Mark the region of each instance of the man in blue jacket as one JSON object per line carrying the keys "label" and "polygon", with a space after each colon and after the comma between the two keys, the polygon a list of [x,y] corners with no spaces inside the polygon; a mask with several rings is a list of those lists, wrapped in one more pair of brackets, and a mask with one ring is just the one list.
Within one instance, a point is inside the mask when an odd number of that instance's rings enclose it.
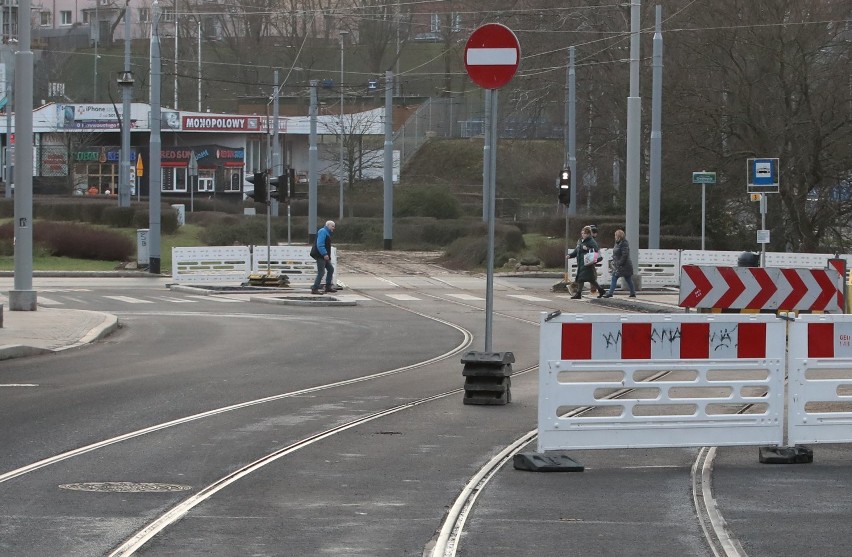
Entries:
{"label": "man in blue jacket", "polygon": [[[333,285],[333,278],[334,268],[331,262],[331,236],[335,228],[335,223],[329,219],[323,227],[318,230],[315,242],[311,250],[311,256],[316,260],[317,268],[317,275],[312,287],[311,294],[319,295],[325,293],[337,292]],[[319,289],[324,275],[326,273],[325,288],[324,292]]]}

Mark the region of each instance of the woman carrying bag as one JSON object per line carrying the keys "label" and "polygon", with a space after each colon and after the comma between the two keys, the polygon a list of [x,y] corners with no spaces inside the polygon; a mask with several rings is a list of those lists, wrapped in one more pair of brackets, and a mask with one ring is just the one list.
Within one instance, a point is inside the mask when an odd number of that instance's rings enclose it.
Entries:
{"label": "woman carrying bag", "polygon": [[571,296],[572,299],[580,299],[585,282],[589,282],[591,286],[595,287],[598,293],[598,298],[603,297],[604,293],[602,288],[597,284],[595,265],[599,259],[599,247],[592,237],[590,226],[585,226],[581,232],[581,237],[575,249],[566,255],[566,258],[577,258],[577,270],[575,280],[577,287],[577,293]]}

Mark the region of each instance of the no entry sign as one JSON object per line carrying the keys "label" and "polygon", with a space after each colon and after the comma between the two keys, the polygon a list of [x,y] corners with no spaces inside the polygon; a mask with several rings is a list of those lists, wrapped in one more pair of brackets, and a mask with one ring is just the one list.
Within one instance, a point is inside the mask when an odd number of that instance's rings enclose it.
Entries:
{"label": "no entry sign", "polygon": [[468,74],[473,82],[485,89],[498,89],[509,83],[517,71],[520,59],[520,45],[514,32],[504,25],[491,23],[484,25],[474,30],[466,44],[465,51],[465,66]]}

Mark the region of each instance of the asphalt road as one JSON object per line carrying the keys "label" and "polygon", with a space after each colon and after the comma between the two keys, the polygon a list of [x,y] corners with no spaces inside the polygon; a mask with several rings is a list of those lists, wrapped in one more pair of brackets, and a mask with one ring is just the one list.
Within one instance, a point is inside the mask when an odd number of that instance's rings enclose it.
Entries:
{"label": "asphalt road", "polygon": [[[549,281],[498,280],[495,288],[494,349],[515,353],[511,405],[491,406],[462,405],[461,352],[482,349],[485,320],[482,278],[468,275],[374,274],[365,271],[340,277],[353,287],[341,293],[358,305],[339,307],[283,306],[253,302],[245,295],[212,297],[168,290],[164,284],[139,284],[110,279],[91,284],[51,279],[37,289],[56,306],[114,311],[124,326],[104,342],[54,355],[0,362],[0,383],[26,386],[0,388],[0,556],[108,556],[147,527],[155,531],[138,555],[423,556],[457,495],[496,453],[537,427],[538,318],[542,311],[621,312],[619,308],[574,301],[547,291]],[[695,515],[690,474],[698,449],[580,451],[574,456],[587,467],[583,474],[533,474],[502,466],[480,492],[456,551],[462,556],[713,555]],[[713,471],[713,487],[719,507],[741,546],[740,556],[849,555],[850,452],[846,446],[817,447],[814,464],[775,467],[757,464],[757,448],[720,449]]]}

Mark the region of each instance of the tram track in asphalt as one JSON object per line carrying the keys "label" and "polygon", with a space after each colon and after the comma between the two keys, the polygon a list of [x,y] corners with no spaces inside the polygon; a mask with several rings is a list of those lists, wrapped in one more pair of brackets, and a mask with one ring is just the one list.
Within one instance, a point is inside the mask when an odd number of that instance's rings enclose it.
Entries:
{"label": "tram track in asphalt", "polygon": [[[526,447],[538,437],[535,429],[509,444],[473,475],[452,505],[435,537],[424,548],[423,557],[455,557],[467,519],[475,504],[476,500],[496,473]],[[712,491],[712,470],[716,452],[716,447],[702,447],[691,469],[694,509],[707,543],[715,557],[747,557],[739,542],[732,536],[716,504]],[[412,289],[416,294],[436,300],[484,312],[485,308],[462,301],[436,295],[422,290]],[[494,315],[532,325],[539,326],[538,322],[494,310]],[[605,395],[606,399],[617,399],[633,393],[636,389],[621,389]],[[662,380],[672,372],[664,371],[644,379],[649,382]],[[588,412],[593,408],[579,408],[566,413],[565,417],[578,416]],[[545,312],[553,309],[538,302],[527,301],[528,305],[539,307]],[[738,413],[746,412],[753,405],[745,405]],[[385,302],[375,297],[369,297],[376,301]]]}
{"label": "tram track in asphalt", "polygon": [[[306,436],[258,459],[236,471],[200,489],[196,494],[162,514],[125,541],[110,554],[117,557],[132,555],[155,536],[187,514],[191,509],[231,484],[277,460],[332,436],[363,424],[409,409],[460,393],[464,389],[456,389],[411,401],[357,418],[341,425]],[[375,301],[432,319],[463,331],[465,340],[453,350],[439,356],[396,369],[344,381],[322,385],[263,398],[217,409],[150,427],[77,449],[0,475],[0,483],[62,461],[137,437],[186,423],[261,404],[402,373],[454,356],[469,347],[474,336],[456,324],[414,311],[399,304],[368,296]],[[506,446],[473,476],[452,507],[460,509],[453,519],[445,521],[440,531],[446,542],[440,548],[436,545],[431,555],[445,557],[454,555],[468,515],[474,507],[477,495],[487,488],[488,481],[518,452],[537,437],[533,430]],[[693,486],[697,470],[708,470],[706,484],[698,483],[697,497],[706,500],[702,508],[715,510],[715,503],[706,504],[709,487],[709,475],[712,471],[712,454],[709,461],[704,453],[703,462],[700,455],[693,466]],[[412,290],[433,299],[484,312],[483,308],[462,301],[445,298],[420,290]],[[498,316],[536,326],[540,323],[503,312],[494,312]],[[513,373],[519,375],[535,370],[537,365]],[[623,397],[632,390],[612,394]],[[542,307],[532,301],[527,303],[532,306]],[[714,518],[709,520],[712,531]],[[721,519],[716,518],[714,523],[719,524]],[[730,557],[733,553],[721,553]]]}

